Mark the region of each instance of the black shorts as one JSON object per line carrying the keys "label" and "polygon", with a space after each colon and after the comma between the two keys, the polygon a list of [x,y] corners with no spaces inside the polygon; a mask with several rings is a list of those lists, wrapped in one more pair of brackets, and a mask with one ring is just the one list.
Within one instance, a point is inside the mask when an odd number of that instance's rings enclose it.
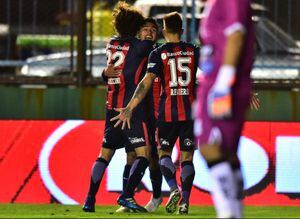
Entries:
{"label": "black shorts", "polygon": [[125,147],[127,153],[136,150],[134,149],[143,146],[150,145],[149,140],[149,132],[146,123],[140,119],[136,118],[132,118],[131,123],[131,129],[125,128],[123,131],[121,128],[121,124],[115,128],[114,125],[116,121],[111,122],[110,119],[114,117],[120,113],[113,110],[107,110],[106,114],[106,118],[104,134],[103,140],[102,147],[107,148],[114,149],[114,150]]}
{"label": "black shorts", "polygon": [[173,148],[177,138],[179,138],[180,144],[180,151],[191,151],[195,150],[194,138],[193,133],[193,123],[192,119],[187,121],[183,121],[169,122],[158,121],[157,128],[157,134],[156,132],[158,143],[158,148],[160,148],[163,150],[169,150]]}

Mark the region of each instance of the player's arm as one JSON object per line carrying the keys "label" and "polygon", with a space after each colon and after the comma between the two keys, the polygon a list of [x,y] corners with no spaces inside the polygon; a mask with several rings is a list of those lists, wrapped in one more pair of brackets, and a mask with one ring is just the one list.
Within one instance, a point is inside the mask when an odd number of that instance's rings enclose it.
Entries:
{"label": "player's arm", "polygon": [[142,80],[138,85],[133,96],[131,100],[128,104],[127,107],[132,110],[142,101],[148,92],[151,87],[151,86],[153,82],[156,77],[157,76],[153,73],[147,73]]}
{"label": "player's arm", "polygon": [[208,96],[208,111],[211,117],[215,119],[223,119],[230,118],[232,114],[232,102],[231,89],[236,79],[236,69],[239,63],[243,48],[246,34],[246,30],[244,25],[246,18],[246,13],[242,13],[244,8],[237,7],[238,1],[233,1],[228,5],[224,3],[224,8],[229,7],[234,8],[231,14],[227,14],[225,21],[227,27],[225,28],[224,33],[226,41],[224,47],[224,53],[222,65],[219,69],[217,77],[215,82]]}
{"label": "player's arm", "polygon": [[219,119],[230,118],[232,114],[232,103],[231,88],[235,82],[236,78],[236,70],[243,47],[244,41],[244,37],[245,33],[241,30],[237,30],[227,35],[224,53],[223,62],[220,68],[215,82],[209,94],[208,99],[208,111],[211,117],[215,119]]}
{"label": "player's arm", "polygon": [[108,78],[113,77],[118,77],[120,74],[121,72],[122,71],[117,68],[119,67],[115,67],[113,64],[109,64],[103,71],[104,76]]}
{"label": "player's arm", "polygon": [[125,108],[116,109],[114,109],[120,113],[119,115],[111,119],[111,121],[119,120],[115,123],[114,127],[117,127],[121,122],[122,124],[122,129],[124,129],[127,123],[128,128],[130,128],[130,120],[132,116],[133,111],[144,98],[151,87],[151,86],[153,82],[156,77],[156,75],[152,73],[147,73],[142,80],[138,85],[133,96],[130,101]]}
{"label": "player's arm", "polygon": [[[224,30],[224,34],[226,39],[224,50],[223,65],[232,66],[230,67],[236,68],[239,63],[240,56],[242,51],[245,37],[247,31],[245,26],[247,19],[248,15],[247,11],[248,5],[246,4],[240,4],[239,0],[234,0],[229,2],[222,2],[223,4],[225,16],[224,23],[226,27]],[[227,9],[232,9],[228,15]]]}
{"label": "player's arm", "polygon": [[218,73],[218,74],[215,85],[221,89],[229,87],[235,82],[236,74],[236,69],[239,63],[240,57],[243,47],[244,43],[245,31],[244,27],[240,24],[236,24],[238,25],[234,28],[234,25],[232,25],[232,30],[229,29],[225,30],[226,41],[225,45],[224,52],[223,62]]}
{"label": "player's arm", "polygon": [[121,71],[116,68],[118,67],[114,67],[114,65],[113,64],[109,64],[105,69],[103,69],[101,76],[103,80],[107,82],[108,80],[108,78],[115,77],[119,77],[119,76],[121,72]]}
{"label": "player's arm", "polygon": [[239,62],[239,57],[240,57],[244,42],[245,33],[246,32],[241,29],[241,30],[234,31],[234,32],[227,36],[225,47],[224,59],[223,60],[223,65],[228,65],[236,68]]}

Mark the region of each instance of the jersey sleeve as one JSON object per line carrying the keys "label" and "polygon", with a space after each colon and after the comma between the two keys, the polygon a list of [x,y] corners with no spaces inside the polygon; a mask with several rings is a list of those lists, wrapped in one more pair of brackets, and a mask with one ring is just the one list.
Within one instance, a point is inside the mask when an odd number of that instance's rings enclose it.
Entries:
{"label": "jersey sleeve", "polygon": [[224,34],[227,36],[235,32],[235,31],[239,31],[246,32],[245,25],[246,27],[247,18],[249,15],[248,11],[249,5],[250,4],[248,0],[231,0],[229,1],[219,0],[218,4],[220,4],[219,6],[222,11],[223,16],[225,24]]}
{"label": "jersey sleeve", "polygon": [[147,69],[147,73],[152,73],[156,75],[156,76],[160,76],[161,74],[162,65],[161,58],[157,49],[156,49],[152,51],[149,56],[148,61]]}
{"label": "jersey sleeve", "polygon": [[149,56],[150,52],[153,50],[154,46],[154,42],[150,40],[144,40],[140,41],[140,42],[137,48],[138,52],[141,55],[139,56],[145,57]]}

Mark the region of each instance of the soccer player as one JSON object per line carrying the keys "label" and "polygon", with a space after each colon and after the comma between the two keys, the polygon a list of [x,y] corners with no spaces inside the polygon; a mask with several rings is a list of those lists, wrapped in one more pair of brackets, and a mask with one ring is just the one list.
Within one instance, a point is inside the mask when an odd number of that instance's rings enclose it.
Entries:
{"label": "soccer player", "polygon": [[119,2],[113,12],[114,20],[114,26],[118,34],[118,36],[112,38],[108,44],[106,49],[108,61],[108,65],[112,64],[119,72],[116,76],[107,78],[108,93],[106,115],[106,121],[103,141],[99,157],[95,162],[92,168],[89,190],[83,208],[87,212],[95,212],[95,197],[106,168],[114,154],[115,150],[125,146],[126,151],[134,150],[137,156],[132,166],[125,192],[121,200],[123,205],[136,211],[141,211],[146,212],[147,210],[137,204],[133,198],[133,192],[140,182],[148,165],[149,150],[148,133],[147,127],[143,121],[143,109],[138,107],[134,113],[136,120],[132,123],[133,129],[129,130],[123,130],[118,127],[114,127],[114,123],[109,120],[118,114],[112,109],[116,108],[125,107],[128,103],[135,90],[136,86],[134,79],[143,59],[148,56],[153,47],[153,41],[147,40],[142,41],[136,38],[136,36],[144,21],[144,17],[136,10],[123,2]]}
{"label": "soccer player", "polygon": [[[176,210],[178,202],[180,201],[179,210],[179,214],[188,214],[189,199],[195,173],[192,160],[195,146],[193,140],[193,122],[191,116],[191,106],[194,100],[198,54],[198,48],[188,43],[182,42],[180,39],[183,32],[182,27],[182,17],[176,12],[172,12],[163,18],[164,27],[163,34],[167,42],[161,46],[152,51],[149,57],[147,73],[143,79],[139,84],[131,100],[126,107],[118,110],[120,114],[111,120],[117,120],[116,125],[122,124],[123,126],[127,124],[130,129],[130,121],[132,116],[134,120],[133,111],[146,95],[156,77],[160,77],[163,89],[160,99],[157,129],[157,138],[159,145],[159,162],[162,173],[166,180],[170,188],[170,196],[166,206],[166,211],[173,214]],[[181,172],[182,198],[180,202],[181,195],[176,179],[176,168],[171,159],[173,147],[178,137],[180,141],[181,159]]]}
{"label": "soccer player", "polygon": [[[162,184],[162,175],[159,166],[158,162],[158,158],[157,145],[155,141],[155,132],[157,111],[158,111],[157,107],[159,99],[161,87],[160,83],[159,78],[156,78],[154,84],[153,82],[152,91],[148,93],[143,103],[143,107],[146,117],[148,118],[146,123],[151,133],[149,137],[151,146],[150,150],[149,165],[151,184],[152,182],[153,193],[151,199],[145,207],[148,212],[152,212],[156,211],[159,206],[162,202],[161,188]],[[158,26],[157,22],[152,18],[146,18],[143,25],[138,34],[138,38],[142,40],[149,40],[156,41],[157,38]],[[127,160],[126,165],[124,169],[123,176],[123,189],[125,189],[131,168],[134,161],[136,157],[136,153],[133,151],[127,152]],[[147,68],[147,59],[145,56],[143,69],[142,71],[138,71],[139,75],[136,75],[135,80],[137,84],[144,76],[146,72]],[[131,210],[122,206],[115,212],[128,212]],[[112,74],[118,73],[112,68],[107,74]]]}
{"label": "soccer player", "polygon": [[218,218],[242,218],[242,203],[243,179],[237,154],[238,144],[245,118],[245,114],[249,104],[251,89],[251,83],[250,74],[253,62],[254,52],[254,32],[251,17],[252,16],[250,4],[251,0],[207,0],[204,12],[205,18],[201,21],[200,30],[200,38],[203,46],[201,50],[200,66],[204,74],[199,86],[197,93],[197,98],[196,117],[194,127],[194,132],[196,139],[200,145],[200,151],[207,163],[210,172],[212,183],[211,192]]}

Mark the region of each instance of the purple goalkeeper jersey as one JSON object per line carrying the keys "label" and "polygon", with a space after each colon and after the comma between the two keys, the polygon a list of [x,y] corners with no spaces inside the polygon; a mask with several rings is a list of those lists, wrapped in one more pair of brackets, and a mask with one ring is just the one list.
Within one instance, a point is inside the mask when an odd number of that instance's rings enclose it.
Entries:
{"label": "purple goalkeeper jersey", "polygon": [[[209,144],[209,142],[221,141],[221,147],[227,152],[232,153],[236,153],[241,132],[245,119],[245,113],[248,108],[251,86],[250,74],[253,62],[254,52],[254,31],[251,16],[250,0],[208,0],[204,13],[205,18],[202,20],[200,28],[200,36],[202,44],[200,59],[200,67],[203,72],[197,92],[197,103],[195,114],[195,124],[194,132],[197,142],[201,145]],[[216,120],[211,118],[207,111],[208,97],[209,92],[215,81],[220,67],[223,63],[226,41],[227,37],[238,30],[246,32],[242,50],[238,62],[236,70],[236,79],[232,87],[232,117],[227,120],[222,119]]]}
{"label": "purple goalkeeper jersey", "polygon": [[[226,36],[238,30],[244,31],[246,34],[245,44],[237,68],[237,78],[236,82],[238,87],[250,88],[250,74],[253,62],[254,52],[254,31],[252,21],[251,19],[252,15],[250,3],[251,0],[208,0],[204,13],[205,18],[202,19],[200,30],[200,38],[203,45],[201,50],[200,67],[204,71],[203,83],[209,86],[215,81],[220,66],[223,62],[224,52],[224,48],[226,41]],[[244,86],[238,86],[241,82]]]}

